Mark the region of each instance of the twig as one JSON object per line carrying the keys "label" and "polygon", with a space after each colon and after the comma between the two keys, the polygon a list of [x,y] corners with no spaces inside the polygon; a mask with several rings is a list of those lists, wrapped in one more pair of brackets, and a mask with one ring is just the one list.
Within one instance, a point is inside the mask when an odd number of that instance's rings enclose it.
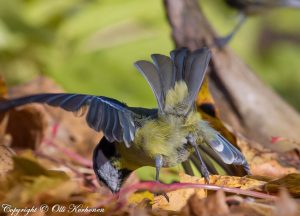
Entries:
{"label": "twig", "polygon": [[275,201],[279,198],[278,197],[271,195],[259,192],[247,190],[245,190],[237,188],[233,188],[221,186],[207,184],[185,183],[179,183],[165,184],[154,181],[144,181],[146,182],[142,182],[134,184],[124,188],[118,193],[109,197],[105,200],[97,205],[97,207],[101,207],[107,205],[115,200],[119,200],[119,202],[121,201],[124,196],[139,190],[148,190],[154,193],[160,192],[162,191],[167,192],[176,190],[181,189],[194,188],[201,189],[219,191],[217,190],[222,190],[226,192],[242,195],[249,196],[262,199],[266,199]]}

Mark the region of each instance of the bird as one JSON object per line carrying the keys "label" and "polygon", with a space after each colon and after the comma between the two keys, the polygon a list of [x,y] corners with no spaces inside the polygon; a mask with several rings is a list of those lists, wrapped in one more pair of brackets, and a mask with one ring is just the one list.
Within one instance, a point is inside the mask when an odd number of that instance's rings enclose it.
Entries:
{"label": "bird", "polygon": [[246,20],[247,17],[255,15],[262,15],[266,13],[268,11],[272,9],[279,8],[300,8],[300,0],[225,0],[225,3],[229,6],[239,11],[239,20],[235,27],[233,29],[227,36],[219,38],[216,39],[216,43],[218,47],[224,47],[233,37],[239,30]]}
{"label": "bird", "polygon": [[172,167],[182,163],[184,168],[191,173],[189,161],[191,157],[199,166],[200,172],[208,182],[211,169],[206,166],[209,162],[206,153],[226,165],[241,165],[246,172],[250,173],[250,168],[243,154],[205,121],[201,117],[196,108],[195,100],[202,84],[212,54],[208,48],[204,47],[191,52],[186,48],[176,49],[170,52],[170,57],[160,54],[151,54],[153,63],[145,60],[136,61],[134,65],[147,81],[153,92],[157,102],[157,108],[131,107],[124,103],[110,97],[80,94],[62,93],[46,93],[31,95],[13,99],[9,99],[0,101],[0,113],[16,107],[32,103],[42,103],[72,112],[79,112],[83,109],[86,110],[86,121],[88,126],[96,131],[102,131],[104,135],[93,151],[93,168],[99,183],[106,186],[114,193],[119,192],[124,182],[133,171],[144,166],[150,166],[155,167],[156,171],[155,181],[159,181],[160,168],[165,167]]}

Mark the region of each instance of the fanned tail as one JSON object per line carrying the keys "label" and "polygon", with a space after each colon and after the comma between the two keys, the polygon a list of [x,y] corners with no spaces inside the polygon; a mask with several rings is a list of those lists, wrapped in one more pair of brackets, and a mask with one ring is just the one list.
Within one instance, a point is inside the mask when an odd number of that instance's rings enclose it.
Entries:
{"label": "fanned tail", "polygon": [[194,103],[196,97],[198,93],[204,78],[207,67],[211,56],[210,52],[208,48],[202,48],[197,50],[193,52],[189,52],[186,48],[183,48],[172,51],[170,54],[171,58],[163,55],[157,54],[150,55],[153,60],[154,64],[144,60],[135,62],[135,65],[140,72],[145,78],[151,87],[155,95],[159,108],[160,112],[164,113],[166,111],[164,110],[166,103],[166,95],[168,94],[169,90],[174,88],[176,83],[183,81],[186,83],[188,90],[188,95],[185,101],[187,105],[186,107],[185,114],[189,112]]}

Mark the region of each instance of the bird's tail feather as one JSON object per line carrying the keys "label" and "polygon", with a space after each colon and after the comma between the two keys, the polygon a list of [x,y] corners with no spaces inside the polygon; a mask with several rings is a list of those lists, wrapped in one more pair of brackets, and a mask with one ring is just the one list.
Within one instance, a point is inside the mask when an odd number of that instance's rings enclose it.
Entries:
{"label": "bird's tail feather", "polygon": [[196,97],[203,81],[208,63],[210,59],[210,53],[209,49],[205,48],[199,49],[193,52],[189,52],[186,48],[181,48],[183,49],[178,49],[171,52],[171,58],[163,55],[157,54],[150,55],[153,60],[154,64],[144,60],[135,62],[135,65],[140,72],[145,78],[151,87],[155,95],[160,111],[164,111],[166,96],[169,90],[173,88],[178,81],[184,81],[187,85],[189,94],[187,99],[188,109],[190,109],[194,103]]}

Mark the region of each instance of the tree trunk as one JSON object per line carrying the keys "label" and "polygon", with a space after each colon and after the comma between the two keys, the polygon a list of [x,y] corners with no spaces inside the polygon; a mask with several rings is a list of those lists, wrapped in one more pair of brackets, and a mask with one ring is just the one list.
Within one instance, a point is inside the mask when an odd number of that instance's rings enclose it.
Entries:
{"label": "tree trunk", "polygon": [[[271,147],[270,142],[272,136],[283,137],[296,141],[300,141],[300,115],[284,101],[268,86],[260,80],[248,66],[227,47],[221,50],[211,46],[216,38],[216,34],[203,14],[196,0],[164,0],[164,3],[168,19],[172,28],[172,36],[177,47],[187,47],[192,50],[194,50],[203,46],[211,47],[212,51],[212,59],[209,70],[209,75],[210,89],[216,101],[217,106],[220,111],[221,119],[235,130],[243,134],[250,139],[258,142],[265,146]],[[293,145],[284,145],[279,143],[272,146],[279,151],[292,149]]]}

